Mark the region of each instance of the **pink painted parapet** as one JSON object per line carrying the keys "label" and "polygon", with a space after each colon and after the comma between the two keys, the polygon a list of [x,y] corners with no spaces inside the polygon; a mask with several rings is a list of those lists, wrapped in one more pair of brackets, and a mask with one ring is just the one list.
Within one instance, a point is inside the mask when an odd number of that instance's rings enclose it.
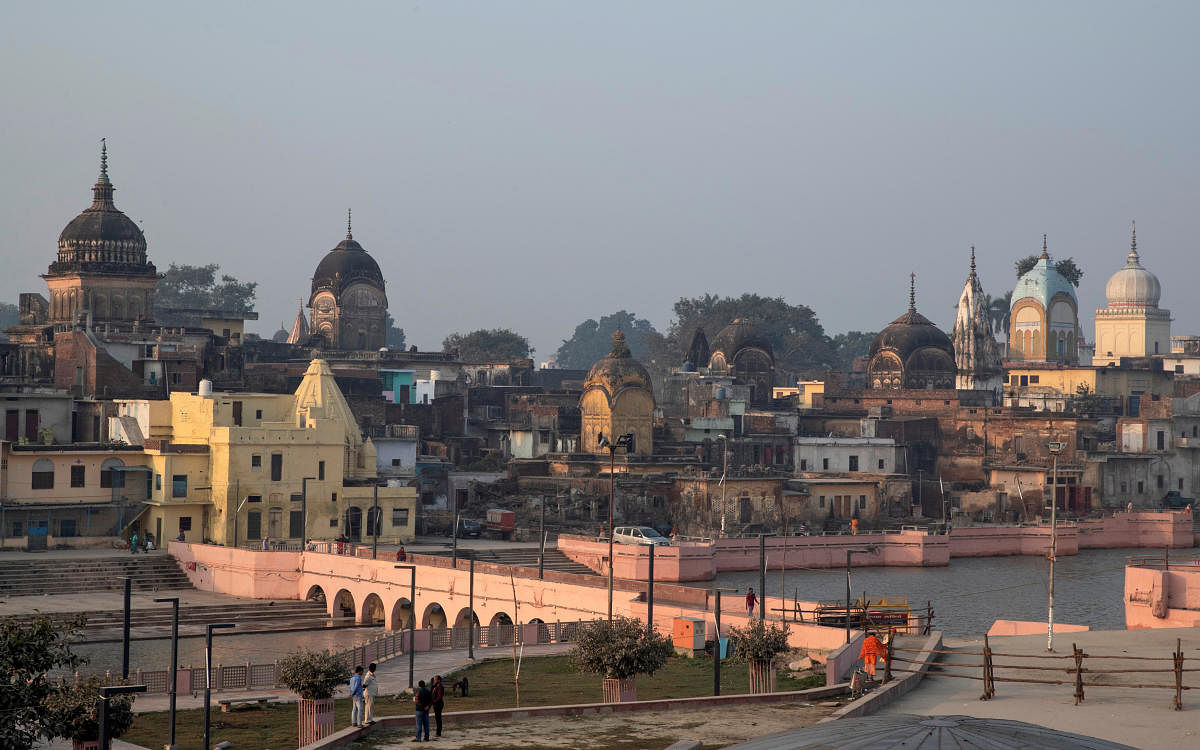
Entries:
{"label": "pink painted parapet", "polygon": [[225,593],[248,598],[265,599],[301,599],[299,589],[301,552],[252,551],[228,547],[169,541],[168,553],[175,558],[196,589]]}
{"label": "pink painted parapet", "polygon": [[[999,619],[993,623],[987,634],[989,636],[1040,635],[1047,634],[1047,622],[1019,621]],[[1054,633],[1069,633],[1090,631],[1089,626],[1054,623]]]}
{"label": "pink painted parapet", "polygon": [[[1049,524],[1033,526],[990,526],[953,528],[950,533],[950,557],[980,557],[1022,555],[1045,555],[1049,552],[1051,532]],[[1078,551],[1078,528],[1072,523],[1059,522],[1057,532],[1056,551],[1059,556],[1075,555]]]}
{"label": "pink painted parapet", "polygon": [[[840,568],[846,565],[846,551],[873,548],[870,552],[852,554],[851,561],[852,566],[892,566],[907,567],[944,566],[949,563],[949,547],[945,536],[933,535],[919,529],[909,529],[898,532],[850,535],[767,537],[765,543],[768,570],[777,571],[781,565],[786,568]],[[714,541],[717,571],[744,570],[758,570],[760,565],[760,548],[758,538],[727,538]]]}
{"label": "pink painted parapet", "polygon": [[1200,557],[1183,560],[1171,560],[1165,568],[1161,559],[1146,558],[1142,561],[1135,561],[1125,568],[1125,581],[1124,594],[1126,629],[1200,627]]}
{"label": "pink painted parapet", "polygon": [[1078,521],[1079,548],[1162,548],[1180,549],[1195,546],[1192,515],[1184,511],[1139,511],[1130,513],[1120,513],[1099,518]]}
{"label": "pink painted parapet", "polygon": [[[655,550],[655,579],[663,581],[710,581],[716,574],[715,562],[711,543],[683,543],[661,546]],[[573,561],[585,565],[598,574],[607,575],[608,542],[577,535],[561,534],[557,542],[557,548]],[[618,578],[637,580],[649,580],[649,552],[647,547],[639,545],[613,544],[615,562],[614,575]]]}

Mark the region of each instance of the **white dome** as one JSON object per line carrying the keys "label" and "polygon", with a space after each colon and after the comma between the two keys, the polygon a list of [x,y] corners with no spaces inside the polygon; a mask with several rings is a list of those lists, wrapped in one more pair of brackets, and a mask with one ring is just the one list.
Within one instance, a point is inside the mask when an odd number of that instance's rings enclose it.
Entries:
{"label": "white dome", "polygon": [[1157,307],[1160,301],[1161,289],[1160,283],[1155,275],[1141,266],[1136,248],[1129,253],[1126,265],[1110,277],[1105,288],[1108,307]]}

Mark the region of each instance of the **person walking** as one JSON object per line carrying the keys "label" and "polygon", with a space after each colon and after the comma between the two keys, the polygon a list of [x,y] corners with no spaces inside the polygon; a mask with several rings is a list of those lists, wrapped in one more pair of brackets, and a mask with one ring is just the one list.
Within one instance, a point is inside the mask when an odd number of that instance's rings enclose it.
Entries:
{"label": "person walking", "polygon": [[364,715],[365,724],[374,724],[373,705],[378,693],[378,683],[375,672],[377,667],[376,663],[371,663],[368,667],[366,675],[363,680],[364,700]]}
{"label": "person walking", "polygon": [[[426,686],[425,682],[421,680],[414,695],[416,726],[416,737],[413,742],[429,741],[429,712],[432,702],[432,693]],[[424,739],[421,738],[424,733]]]}
{"label": "person walking", "polygon": [[445,690],[441,675],[434,675],[431,692],[432,706],[435,717],[435,724],[436,738],[442,737],[442,715],[444,707],[444,698]]}
{"label": "person walking", "polygon": [[887,650],[883,643],[878,639],[874,632],[869,632],[864,640],[860,650],[860,657],[862,660],[864,670],[871,680],[875,680],[876,674],[876,664],[879,659],[886,658]]}
{"label": "person walking", "polygon": [[132,535],[130,540],[130,544],[131,554],[137,554],[138,542],[138,536],[135,530]]}
{"label": "person walking", "polygon": [[352,727],[361,727],[363,723],[363,669],[361,665],[355,667],[354,672],[349,685],[349,691],[352,702],[351,723]]}
{"label": "person walking", "polygon": [[747,611],[749,617],[753,617],[755,605],[759,602],[752,586],[748,592],[745,599],[746,603]]}
{"label": "person walking", "polygon": [[270,551],[270,540],[268,536],[264,536],[262,542],[262,551]]}

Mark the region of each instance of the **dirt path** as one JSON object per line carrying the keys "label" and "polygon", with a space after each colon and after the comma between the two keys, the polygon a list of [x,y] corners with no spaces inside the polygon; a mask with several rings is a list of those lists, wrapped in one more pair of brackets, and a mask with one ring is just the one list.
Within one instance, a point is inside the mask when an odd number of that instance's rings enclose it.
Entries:
{"label": "dirt path", "polygon": [[[634,712],[599,716],[559,717],[513,721],[491,724],[472,724],[456,729],[447,725],[443,738],[435,745],[440,748],[463,750],[510,750],[534,748],[554,748],[562,750],[590,750],[594,748],[619,748],[631,750],[660,750],[681,739],[699,739],[705,748],[721,747],[779,731],[813,724],[836,709],[807,703],[765,705],[760,707],[736,706],[727,711],[707,710],[679,710],[667,712]],[[395,750],[411,746],[412,733],[394,732],[353,747],[364,749]]]}

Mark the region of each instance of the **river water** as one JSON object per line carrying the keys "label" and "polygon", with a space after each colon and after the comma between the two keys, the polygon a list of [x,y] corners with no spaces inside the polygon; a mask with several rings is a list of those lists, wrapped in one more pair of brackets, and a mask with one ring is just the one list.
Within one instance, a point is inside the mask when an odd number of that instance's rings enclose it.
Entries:
{"label": "river water", "polygon": [[[892,596],[907,597],[911,607],[924,610],[926,601],[931,601],[935,612],[934,627],[953,637],[978,637],[985,633],[996,619],[1046,621],[1048,561],[1040,556],[1007,556],[982,558],[952,558],[950,566],[918,568],[892,567],[853,568],[851,574],[852,597],[856,599],[865,592],[869,597]],[[1127,557],[1153,555],[1150,549],[1102,549],[1080,551],[1077,555],[1060,557],[1056,563],[1055,622],[1090,626],[1094,629],[1124,629],[1123,599],[1124,567]],[[782,583],[779,568],[768,570],[766,591],[771,596],[797,597],[802,601],[845,601],[845,570],[784,570]],[[750,586],[759,587],[759,572],[738,572],[719,574],[715,585],[739,589],[743,595]]]}

